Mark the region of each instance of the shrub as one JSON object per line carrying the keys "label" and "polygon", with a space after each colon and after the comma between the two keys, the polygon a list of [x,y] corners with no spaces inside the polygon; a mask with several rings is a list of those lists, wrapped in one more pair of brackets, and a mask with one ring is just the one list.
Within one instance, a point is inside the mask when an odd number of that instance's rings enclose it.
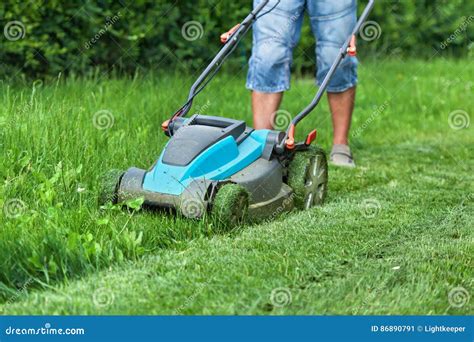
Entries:
{"label": "shrub", "polygon": [[[24,2],[5,0],[0,5],[0,26],[3,30],[0,52],[1,76],[22,74],[34,77],[63,73],[86,74],[97,69],[130,73],[138,69],[150,70],[175,68],[198,69],[219,49],[219,36],[221,32],[231,27],[247,14],[251,4],[226,0],[171,1],[159,0],[118,1],[104,0],[93,2],[36,1]],[[378,39],[371,42],[360,40],[364,53],[375,55],[414,55],[429,58],[439,50],[443,53],[456,56],[467,55],[469,43],[472,47],[474,18],[466,15],[474,12],[474,3],[469,0],[437,0],[401,1],[391,0],[377,3],[370,20],[377,22],[382,31]],[[300,43],[295,53],[294,69],[300,73],[314,69],[314,52],[314,42],[308,25],[305,25]],[[245,65],[250,52],[251,40],[247,38],[233,56],[228,68],[235,68]],[[195,35],[188,39],[183,38],[183,30],[186,26]],[[365,5],[366,1],[359,1],[360,8]]]}

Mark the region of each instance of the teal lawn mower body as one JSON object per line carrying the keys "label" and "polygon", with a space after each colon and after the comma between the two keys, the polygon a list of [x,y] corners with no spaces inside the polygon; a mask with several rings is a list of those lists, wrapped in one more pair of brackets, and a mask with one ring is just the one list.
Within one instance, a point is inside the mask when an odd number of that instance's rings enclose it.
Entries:
{"label": "teal lawn mower body", "polygon": [[[211,127],[211,131],[217,131],[215,136],[209,136],[209,126],[198,127],[194,125],[182,128],[184,133],[182,137],[175,137],[168,143],[154,167],[145,175],[143,182],[143,189],[149,191],[170,194],[180,196],[195,179],[205,179],[215,181],[224,181],[249,165],[262,156],[265,146],[267,137],[270,131],[266,130],[247,132],[242,131],[237,133],[249,134],[244,141],[238,144],[238,137],[223,134],[220,128]],[[180,145],[194,143],[191,131],[195,129],[201,146],[194,146],[197,153],[189,154],[181,154]],[[174,147],[177,155],[172,156]],[[206,132],[201,131],[205,127]]]}
{"label": "teal lawn mower body", "polygon": [[101,204],[106,202],[123,203],[143,196],[146,206],[174,209],[190,218],[200,218],[209,213],[231,224],[242,221],[249,212],[253,218],[267,218],[293,208],[306,209],[323,203],[327,192],[328,169],[325,153],[321,149],[309,145],[316,137],[316,130],[309,133],[304,141],[295,143],[294,136],[297,123],[317,106],[330,80],[341,60],[355,49],[351,44],[374,4],[374,0],[370,1],[357,23],[352,35],[345,42],[312,102],[293,118],[286,132],[274,130],[254,130],[243,121],[199,114],[186,118],[196,95],[200,93],[217,72],[226,58],[232,53],[240,40],[250,28],[253,22],[276,7],[279,1],[263,14],[259,14],[268,4],[270,0],[263,0],[244,20],[221,38],[225,45],[192,86],[186,103],[168,120],[163,123],[162,127],[169,140],[155,164],[148,171],[133,167],[124,172],[113,171],[106,176],[100,195]]}
{"label": "teal lawn mower body", "polygon": [[282,133],[270,130],[255,130],[246,126],[244,121],[195,114],[188,119],[177,118],[169,129],[172,136],[157,161],[148,171],[132,167],[121,175],[114,193],[117,202],[126,202],[142,196],[147,206],[177,209],[184,215],[190,218],[199,218],[209,211],[220,189],[224,186],[240,186],[242,191],[236,191],[243,198],[227,200],[236,201],[241,207],[237,209],[243,213],[249,212],[256,217],[265,216],[264,212],[281,206],[290,208],[293,203],[283,203],[292,193],[291,188],[282,182],[283,176],[283,168],[281,162],[273,156],[274,145],[281,139]]}

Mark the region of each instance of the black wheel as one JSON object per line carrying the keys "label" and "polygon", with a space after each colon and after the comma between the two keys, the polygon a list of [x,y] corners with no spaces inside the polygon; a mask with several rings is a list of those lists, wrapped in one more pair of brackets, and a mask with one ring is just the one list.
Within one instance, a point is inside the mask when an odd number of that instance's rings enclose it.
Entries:
{"label": "black wheel", "polygon": [[240,223],[244,222],[247,217],[249,204],[249,193],[245,188],[237,184],[226,184],[219,188],[213,202],[211,212],[211,216],[218,224],[228,228],[234,227]]}
{"label": "black wheel", "polygon": [[305,210],[315,206],[322,205],[325,199],[327,193],[328,171],[328,167],[326,155],[324,151],[317,147],[310,146],[308,150],[296,153],[293,159],[290,163],[288,171],[288,185],[294,190],[294,203],[296,208]]}
{"label": "black wheel", "polygon": [[100,183],[99,195],[98,200],[99,205],[103,205],[110,202],[116,204],[118,199],[117,196],[118,187],[120,183],[122,177],[124,173],[124,171],[114,169],[105,173],[102,177]]}

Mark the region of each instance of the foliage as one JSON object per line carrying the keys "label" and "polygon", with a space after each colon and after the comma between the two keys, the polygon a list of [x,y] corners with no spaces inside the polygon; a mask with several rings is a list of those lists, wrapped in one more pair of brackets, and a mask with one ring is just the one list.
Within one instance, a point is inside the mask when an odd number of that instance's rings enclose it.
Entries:
{"label": "foliage", "polygon": [[[37,77],[61,73],[76,74],[93,73],[97,67],[103,71],[117,71],[131,73],[139,69],[166,69],[171,68],[200,69],[219,48],[219,35],[239,21],[249,12],[251,2],[239,2],[227,0],[168,1],[164,0],[148,1],[113,0],[90,1],[40,1],[20,2],[12,0],[5,0],[0,5],[0,27],[4,30],[11,21],[19,21],[24,27],[24,36],[16,40],[8,40],[5,34],[1,36],[0,45],[1,76],[22,74]],[[378,2],[371,18],[383,28],[380,38],[369,43],[361,40],[361,47],[368,53],[378,55],[413,55],[431,57],[441,44],[466,22],[466,15],[474,12],[474,3],[469,0],[437,0],[407,1],[392,0]],[[308,23],[304,27],[301,42],[295,52],[294,69],[300,73],[314,69],[314,43]],[[467,55],[467,48],[474,38],[473,21],[470,21],[441,52],[445,54]],[[250,52],[251,39],[247,38],[233,56],[229,68],[239,68],[245,65]],[[190,21],[195,21],[202,25],[202,30],[197,39],[189,41],[183,38],[183,26]],[[359,1],[359,8],[363,7],[366,1]]]}

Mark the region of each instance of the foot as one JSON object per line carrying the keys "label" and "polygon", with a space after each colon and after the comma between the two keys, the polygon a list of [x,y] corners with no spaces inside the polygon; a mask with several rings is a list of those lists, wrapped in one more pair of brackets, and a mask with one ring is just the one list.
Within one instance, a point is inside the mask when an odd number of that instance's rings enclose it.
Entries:
{"label": "foot", "polygon": [[352,154],[350,149],[348,145],[336,144],[334,144],[332,150],[330,154],[330,161],[332,165],[339,166],[353,168],[356,166],[354,162]]}

